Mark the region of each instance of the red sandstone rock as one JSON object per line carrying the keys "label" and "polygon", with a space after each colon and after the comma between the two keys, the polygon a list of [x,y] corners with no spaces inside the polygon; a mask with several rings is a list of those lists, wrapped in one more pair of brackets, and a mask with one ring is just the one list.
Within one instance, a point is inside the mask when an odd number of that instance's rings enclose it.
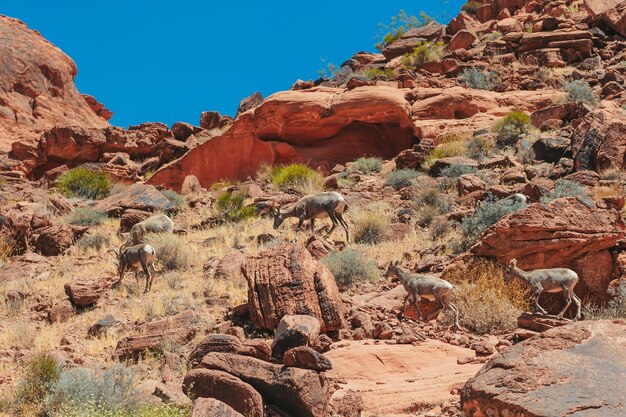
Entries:
{"label": "red sandstone rock", "polygon": [[338,330],[343,324],[343,306],[335,280],[328,268],[313,258],[303,245],[295,244],[284,244],[269,249],[256,256],[248,256],[241,269],[248,282],[248,304],[252,321],[257,328],[275,330],[284,315],[308,314],[320,320],[322,331]]}
{"label": "red sandstone rock", "polygon": [[332,369],[332,363],[323,355],[312,348],[307,346],[299,346],[301,347],[296,347],[289,350],[284,354],[284,362],[285,366],[298,367],[298,368],[309,369],[317,371],[326,371]]}
{"label": "red sandstone rock", "polygon": [[133,225],[144,220],[153,215],[151,212],[142,210],[130,209],[126,209],[120,218],[120,224],[119,233],[128,233]]}
{"label": "red sandstone rock", "polygon": [[451,51],[454,51],[458,49],[467,49],[476,41],[477,37],[475,34],[468,30],[461,30],[455,34],[452,39],[448,45],[448,49]]}
{"label": "red sandstone rock", "polygon": [[63,224],[59,224],[43,228],[37,232],[40,234],[34,244],[35,248],[42,254],[46,256],[55,256],[60,254],[71,247],[77,239],[83,235],[88,229],[88,227],[70,226]]}
{"label": "red sandstone rock", "polygon": [[194,401],[191,413],[191,417],[246,417],[239,413],[229,406],[221,401],[211,398],[206,398],[200,397]]}
{"label": "red sandstone rock", "polygon": [[94,208],[105,213],[114,214],[130,209],[153,212],[158,210],[165,211],[173,207],[173,204],[159,191],[153,186],[142,184],[134,184],[122,192],[112,195],[98,202]]}

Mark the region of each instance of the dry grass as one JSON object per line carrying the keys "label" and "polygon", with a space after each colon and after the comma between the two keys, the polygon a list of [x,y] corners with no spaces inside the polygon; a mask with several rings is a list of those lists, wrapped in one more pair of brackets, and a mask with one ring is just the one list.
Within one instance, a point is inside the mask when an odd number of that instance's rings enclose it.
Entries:
{"label": "dry grass", "polygon": [[455,289],[453,301],[460,310],[460,319],[461,325],[479,334],[497,334],[514,330],[517,326],[517,318],[521,312],[526,310],[529,306],[529,295],[526,289],[520,284],[512,281],[508,286],[504,283],[502,266],[492,261],[484,260],[476,260],[465,268],[448,274],[445,278],[455,285]]}
{"label": "dry grass", "polygon": [[593,196],[595,200],[600,200],[606,197],[615,197],[622,196],[626,195],[624,188],[620,183],[616,182],[609,185],[599,185],[593,188]]}
{"label": "dry grass", "polygon": [[365,209],[356,209],[351,217],[354,228],[353,236],[356,243],[375,244],[382,242],[390,224],[390,207],[386,204],[379,204],[375,203],[370,205]]}

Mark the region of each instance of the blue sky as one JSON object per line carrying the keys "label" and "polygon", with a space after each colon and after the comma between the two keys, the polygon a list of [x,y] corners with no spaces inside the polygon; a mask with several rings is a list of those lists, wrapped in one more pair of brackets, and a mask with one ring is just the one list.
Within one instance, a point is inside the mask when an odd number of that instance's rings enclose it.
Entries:
{"label": "blue sky", "polygon": [[386,22],[402,8],[414,15],[423,10],[432,15],[447,11],[449,19],[458,13],[464,0],[450,0],[446,5],[441,1],[352,0],[284,1],[131,0],[88,1],[82,0],[9,0],[0,5],[0,13],[21,19],[67,53],[78,65],[76,84],[81,92],[93,95],[115,113],[110,122],[123,127],[148,121],[160,121],[170,125],[177,120],[198,124],[201,111],[214,110],[233,116],[241,99],[258,90],[265,96],[289,88],[296,79],[316,79],[318,70],[326,65],[321,59],[340,64],[359,50],[373,51],[378,22]]}

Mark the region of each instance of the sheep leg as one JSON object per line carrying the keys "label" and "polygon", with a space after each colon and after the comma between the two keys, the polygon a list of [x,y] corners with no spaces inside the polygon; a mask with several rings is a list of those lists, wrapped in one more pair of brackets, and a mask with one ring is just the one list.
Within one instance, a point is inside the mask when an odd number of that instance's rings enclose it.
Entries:
{"label": "sheep leg", "polygon": [[447,306],[449,309],[453,311],[455,317],[454,328],[456,330],[460,329],[459,320],[459,312],[458,307],[451,302],[448,298],[446,298]]}
{"label": "sheep leg", "polygon": [[444,304],[443,300],[439,297],[437,297],[437,308],[434,310],[427,316],[425,321],[429,321],[434,317],[444,308]]}
{"label": "sheep leg", "polygon": [[543,291],[543,287],[539,287],[534,289],[536,290],[534,291],[531,299],[533,303],[534,309],[533,313],[539,312],[543,315],[547,315],[547,311],[540,306],[538,302],[538,300]]}
{"label": "sheep leg", "polygon": [[403,302],[400,313],[398,315],[398,319],[402,319],[404,316],[404,314],[406,303],[410,295],[408,292]]}
{"label": "sheep leg", "polygon": [[126,270],[126,266],[124,265],[119,268],[119,271],[118,276],[119,276],[118,280],[113,286],[113,287],[117,287],[121,285],[122,280]]}
{"label": "sheep leg", "polygon": [[334,213],[335,212],[329,211],[327,213],[332,222],[332,227],[324,237],[324,238],[328,238],[334,231],[338,223],[338,221]]}
{"label": "sheep leg", "polygon": [[572,290],[572,296],[574,303],[576,307],[576,314],[574,320],[575,321],[579,320],[581,317],[581,301],[573,291],[573,288]]}
{"label": "sheep leg", "polygon": [[310,222],[310,226],[311,232],[314,236],[315,234],[315,219],[313,218],[311,218]]}
{"label": "sheep leg", "polygon": [[150,291],[152,283],[153,276],[150,272],[147,263],[142,262],[142,268],[146,276],[146,285],[144,291],[144,293],[148,293]]}
{"label": "sheep leg", "polygon": [[302,226],[305,219],[304,216],[301,216],[298,223],[295,238],[294,236],[293,242],[297,241],[298,236],[300,231],[301,231]]}
{"label": "sheep leg", "polygon": [[571,291],[569,287],[565,286],[564,285],[563,290],[564,297],[566,304],[565,306],[557,316],[558,319],[563,319],[564,314],[570,306],[572,302],[572,299],[570,291]]}
{"label": "sheep leg", "polygon": [[418,320],[421,321],[423,320],[423,316],[421,311],[417,303],[417,295],[413,294],[412,295],[412,303],[416,310],[418,314]]}
{"label": "sheep leg", "polygon": [[348,225],[344,218],[342,213],[336,213],[336,216],[339,221],[343,227],[345,231],[346,235],[346,242],[349,243],[350,243],[350,236],[348,228]]}

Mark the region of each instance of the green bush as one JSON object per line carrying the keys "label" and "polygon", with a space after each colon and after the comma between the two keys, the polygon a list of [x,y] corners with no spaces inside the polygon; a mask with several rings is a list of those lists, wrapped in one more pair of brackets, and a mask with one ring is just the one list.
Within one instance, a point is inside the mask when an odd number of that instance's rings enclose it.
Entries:
{"label": "green bush", "polygon": [[89,226],[95,226],[100,225],[104,222],[107,217],[106,213],[96,210],[88,208],[81,208],[79,207],[70,213],[66,218],[67,223],[74,225]]}
{"label": "green bush", "polygon": [[377,49],[382,50],[388,45],[399,39],[404,33],[411,29],[421,27],[434,20],[423,12],[421,12],[419,16],[408,15],[404,10],[400,10],[397,16],[392,16],[390,23],[386,25],[382,23],[378,23],[378,29],[379,31],[376,37],[377,38],[382,40],[375,45]]}
{"label": "green bush", "polygon": [[324,264],[326,264],[333,274],[338,285],[344,287],[348,287],[362,282],[378,280],[379,276],[379,272],[375,261],[352,249],[344,249],[343,251],[337,252],[333,252],[327,257],[322,260]]}
{"label": "green bush", "polygon": [[63,417],[190,417],[192,411],[187,407],[180,407],[170,404],[161,404],[159,405],[141,405],[132,410],[120,410],[114,411],[104,409],[90,405],[77,409],[63,410]]}
{"label": "green bush", "polygon": [[581,80],[574,80],[576,81],[569,82],[564,85],[564,90],[568,93],[567,100],[573,102],[579,102],[593,106],[597,101],[592,89],[589,84],[585,81]]}
{"label": "green bush", "polygon": [[452,208],[452,202],[449,196],[441,193],[438,189],[430,187],[423,190],[419,190],[415,202],[417,214],[417,223],[421,226],[429,226],[436,217],[450,212]]}
{"label": "green bush", "polygon": [[41,408],[44,400],[51,391],[61,375],[62,366],[55,357],[48,353],[42,353],[36,355],[29,361],[24,379],[17,387],[14,400],[14,404],[18,409],[22,409],[34,406]]}
{"label": "green bush", "polygon": [[382,167],[382,159],[373,157],[369,158],[362,157],[357,159],[350,167],[348,170],[350,172],[354,172],[359,171],[363,173],[368,174],[375,172],[380,172]]}
{"label": "green bush", "polygon": [[469,1],[462,6],[461,10],[466,12],[470,14],[475,14],[478,9],[482,6],[482,3],[475,1]]}
{"label": "green bush", "polygon": [[217,202],[217,206],[225,220],[231,222],[238,222],[256,216],[256,207],[252,206],[245,206],[244,204],[246,196],[245,192],[240,190],[231,192],[227,191],[219,195]]}
{"label": "green bush", "polygon": [[530,117],[525,113],[517,111],[509,113],[497,122],[493,129],[496,136],[496,141],[502,145],[510,145],[514,144],[518,136],[528,132],[530,128]]}
{"label": "green bush", "polygon": [[95,249],[97,252],[109,245],[110,241],[109,237],[106,235],[98,233],[93,234],[87,234],[82,236],[77,242],[77,246],[85,251],[91,249]]}
{"label": "green bush", "polygon": [[556,181],[554,189],[552,190],[546,195],[541,198],[541,202],[548,203],[552,201],[560,198],[571,197],[590,198],[590,194],[586,188],[581,184],[577,182],[569,180],[564,179],[560,179]]}
{"label": "green bush", "polygon": [[100,199],[108,196],[110,189],[110,182],[106,173],[91,171],[83,167],[79,167],[71,170],[59,177],[57,187],[62,194],[69,196],[80,197],[90,199]]}
{"label": "green bush", "polygon": [[460,163],[454,163],[449,166],[444,168],[440,172],[440,176],[445,178],[458,179],[461,175],[472,174],[476,172],[478,168]]}
{"label": "green bush", "polygon": [[385,80],[392,79],[396,75],[394,70],[390,68],[370,68],[364,71],[364,75],[366,78],[371,79],[379,78]]}
{"label": "green bush", "polygon": [[184,205],[185,201],[185,199],[180,195],[179,194],[172,190],[165,190],[161,192],[174,206],[178,207]]}
{"label": "green bush", "polygon": [[493,72],[481,70],[475,67],[471,67],[463,70],[460,76],[461,82],[466,86],[470,88],[482,90],[493,90],[494,86],[495,75]]}
{"label": "green bush", "polygon": [[302,164],[291,164],[286,166],[274,167],[269,174],[270,181],[276,186],[280,188],[291,188],[308,191],[317,189],[322,190],[324,178],[319,173],[307,166]]}
{"label": "green bush", "polygon": [[413,52],[405,54],[402,60],[403,65],[408,68],[419,68],[427,63],[434,62],[440,62],[444,53],[444,44],[441,42],[421,42],[415,48]]}
{"label": "green bush", "polygon": [[523,203],[512,200],[496,200],[492,197],[487,197],[472,215],[464,218],[461,223],[461,227],[463,238],[462,247],[467,250],[476,240],[479,235],[486,229],[494,224],[503,217],[509,214],[516,212],[524,207]]}
{"label": "green bush", "polygon": [[145,241],[155,248],[156,257],[165,270],[181,270],[188,269],[193,263],[193,253],[187,240],[177,235],[166,233],[151,233],[146,236]]}
{"label": "green bush", "polygon": [[400,189],[412,185],[414,179],[420,175],[417,171],[410,169],[402,169],[398,170],[395,170],[389,173],[385,184],[391,186],[396,189]]}
{"label": "green bush", "polygon": [[486,157],[490,155],[494,147],[492,140],[486,135],[478,135],[480,136],[475,136],[468,140],[467,145],[467,156],[474,159],[481,159]]}

